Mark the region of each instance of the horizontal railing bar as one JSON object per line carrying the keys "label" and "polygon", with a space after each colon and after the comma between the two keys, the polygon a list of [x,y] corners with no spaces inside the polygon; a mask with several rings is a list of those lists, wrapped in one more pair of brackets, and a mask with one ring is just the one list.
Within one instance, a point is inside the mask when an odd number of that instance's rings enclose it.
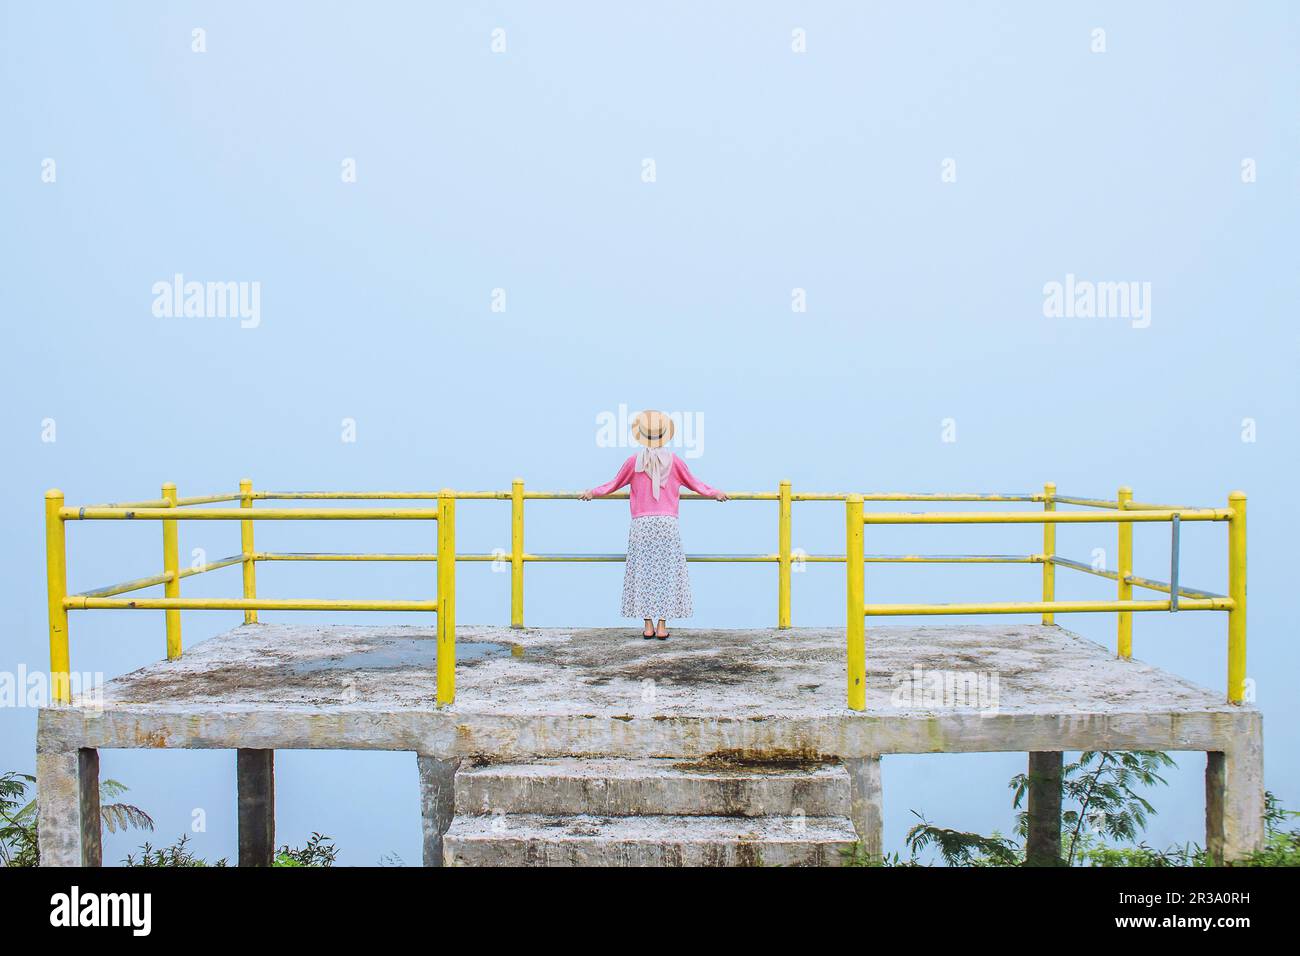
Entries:
{"label": "horizontal railing bar", "polygon": [[[250,497],[256,500],[435,500],[440,496],[436,490],[409,492],[286,492],[254,491]],[[470,493],[460,492],[457,496]],[[509,498],[509,493],[505,492],[505,497]]]}
{"label": "horizontal railing bar", "polygon": [[[1169,582],[1133,575],[1129,575],[1127,579],[1128,583],[1146,589],[1167,593],[1171,593],[1171,586]],[[1184,605],[1182,599],[1187,597],[1211,599],[1220,598],[1227,598],[1227,596],[1213,592],[1185,587],[1180,585],[1178,589],[1180,598],[1179,609],[1183,609]]]}
{"label": "horizontal railing bar", "polygon": [[[552,562],[578,563],[583,562],[625,562],[626,555],[621,553],[526,553],[522,555],[522,561],[543,563]],[[686,554],[686,560],[690,562],[708,562],[763,563],[779,561],[779,554]]]}
{"label": "horizontal railing bar", "polygon": [[733,562],[738,563],[755,563],[778,562],[781,557],[777,554],[686,554],[687,561],[700,562],[723,563]]}
{"label": "horizontal railing bar", "polygon": [[1162,510],[1177,511],[1181,512],[1189,510],[1204,510],[1193,506],[1155,503],[1135,502],[1127,502],[1124,507],[1124,510]]}
{"label": "horizontal railing bar", "polygon": [[[1051,559],[1053,564],[1080,571],[1115,581],[1119,580],[1118,572],[1095,568],[1088,564],[1054,555]],[[1149,579],[1129,574],[1126,579],[1127,583],[1152,590],[1170,593],[1170,583],[1153,579]],[[1214,592],[1179,586],[1179,597],[1206,598],[1222,598],[1227,596]]]}
{"label": "horizontal railing bar", "polygon": [[[256,561],[323,561],[428,562],[437,563],[437,553],[325,553],[303,552],[255,552],[249,557]],[[869,563],[1041,563],[1042,555],[868,555],[863,559]],[[527,562],[608,562],[625,560],[625,553],[524,553],[521,559]],[[687,561],[706,562],[766,563],[780,561],[779,553],[765,554],[687,554]],[[503,551],[498,553],[458,553],[456,561],[509,561],[509,555]],[[792,562],[844,563],[844,555],[796,555],[792,557]],[[237,556],[231,560],[238,563],[242,556]]]}
{"label": "horizontal railing bar", "polygon": [[1052,564],[1076,570],[1115,581],[1119,579],[1118,572],[1095,568],[1089,564],[1055,555],[1049,557]]}
{"label": "horizontal railing bar", "polygon": [[[864,502],[883,501],[980,502],[1029,502],[1042,501],[1042,493],[927,493],[887,492],[865,492],[860,494]],[[851,493],[794,493],[790,496],[792,501],[845,501]]]}
{"label": "horizontal railing bar", "polygon": [[[586,492],[551,492],[526,490],[523,494],[525,500],[577,500]],[[779,500],[779,494],[775,492],[727,492],[727,497],[732,500]],[[620,491],[601,496],[595,500],[627,500],[629,493]],[[715,500],[708,496],[692,493],[680,494],[680,500]],[[510,494],[506,492],[505,497],[509,498]]]}
{"label": "horizontal railing bar", "polygon": [[435,600],[406,601],[396,600],[220,598],[145,598],[132,599],[77,597],[69,596],[62,601],[65,608],[71,610],[94,609],[160,609],[183,610],[320,610],[345,611],[437,611],[439,602]]}
{"label": "horizontal railing bar", "polygon": [[[65,609],[280,610],[429,611],[436,611],[439,602],[435,600],[413,601],[388,600],[310,599],[140,598],[132,599],[68,596],[62,601]],[[880,616],[1100,612],[1127,611],[1169,611],[1170,601],[1054,601],[951,604],[866,604],[863,612],[869,616]],[[1232,610],[1234,603],[1231,598],[1196,599],[1180,600],[1180,610]]]}
{"label": "horizontal railing bar", "polygon": [[[864,555],[864,563],[957,563],[1023,564],[1042,563],[1043,555],[885,555]],[[820,563],[844,563],[846,559],[843,554],[810,554],[808,555],[795,555],[793,560]]]}
{"label": "horizontal railing bar", "polygon": [[176,503],[176,507],[183,507],[207,504],[241,500],[241,495],[238,493],[227,493],[202,496],[196,496],[184,498],[179,498]]}
{"label": "horizontal railing bar", "polygon": [[195,510],[189,511],[169,508],[119,509],[65,507],[58,512],[64,520],[317,520],[437,520],[437,509],[349,509],[345,508],[331,509],[251,509],[238,508]]}
{"label": "horizontal railing bar", "polygon": [[98,509],[102,508],[123,509],[146,508],[162,508],[171,507],[171,502],[166,499],[160,498],[137,501],[95,504],[85,507]]}
{"label": "horizontal railing bar", "polygon": [[[1027,614],[1125,611],[1130,612],[1169,611],[1170,601],[1118,601],[1064,601],[943,604],[867,604],[863,611],[868,616],[905,616],[1001,614]],[[1231,598],[1180,600],[1179,610],[1208,610],[1225,611],[1232,610],[1234,603]]]}
{"label": "horizontal railing bar", "polygon": [[545,554],[524,553],[521,559],[525,562],[620,562],[626,560],[626,555],[621,553],[587,553],[563,554],[559,553]]}
{"label": "horizontal railing bar", "polygon": [[868,563],[1027,563],[1041,563],[1042,555],[968,555],[964,554],[948,555],[919,555],[905,554],[903,555],[865,555],[864,560]]}
{"label": "horizontal railing bar", "polygon": [[[352,492],[254,491],[249,497],[254,500],[435,500],[440,496],[437,490],[409,491]],[[878,501],[985,502],[1040,502],[1045,500],[1043,493],[944,493],[862,492],[864,502]],[[1120,504],[1114,500],[1054,494],[1051,500],[1056,503],[1117,510]],[[242,500],[238,492],[179,498],[175,505],[181,507]],[[168,507],[166,498],[137,501],[88,505],[87,509],[131,509]],[[462,500],[511,500],[511,491],[489,491],[454,491],[452,497]],[[796,492],[791,495],[791,501],[845,501],[852,492]],[[1183,511],[1206,510],[1192,506],[1130,502],[1122,510],[1156,510]],[[554,492],[525,490],[524,499],[562,500],[579,498],[582,492]],[[779,500],[779,494],[772,492],[737,492],[727,494],[732,500]],[[625,500],[629,493],[620,492],[601,497],[614,500]],[[707,496],[687,494],[680,496],[686,500],[709,500]]]}
{"label": "horizontal railing bar", "polygon": [[[331,553],[255,552],[249,557],[255,561],[328,561],[349,562],[353,561],[398,562],[437,562],[437,552],[423,553]],[[509,555],[502,553],[457,553],[456,561],[480,561],[509,560]]]}
{"label": "horizontal railing bar", "polygon": [[[253,492],[250,497],[259,501],[435,501],[439,492],[427,492]],[[1042,493],[996,492],[990,493],[864,492],[862,501],[1043,501]],[[790,495],[791,501],[845,501],[851,492],[804,492]],[[726,496],[734,501],[779,501],[781,494],[774,492],[728,492]],[[542,492],[538,490],[525,490],[524,497],[551,501],[580,498],[583,492]],[[511,492],[452,492],[452,497],[460,499],[495,499],[510,502]],[[238,493],[231,496],[213,496],[209,498],[182,498],[179,505],[209,501],[239,501]],[[685,501],[712,501],[706,494],[687,493],[680,496]],[[626,501],[628,492],[615,492],[600,497],[614,501]]]}
{"label": "horizontal railing bar", "polygon": [[[436,561],[436,553],[327,553],[305,552],[254,552],[249,557],[255,561],[389,561],[395,562],[408,561]],[[458,554],[458,559],[466,556]]]}
{"label": "horizontal railing bar", "polygon": [[1052,502],[1059,504],[1066,504],[1078,506],[1100,508],[1115,510],[1119,508],[1118,502],[1114,500],[1099,499],[1061,495],[1052,495]]}
{"label": "horizontal railing bar", "polygon": [[1231,512],[1227,509],[1198,509],[1185,511],[1170,510],[1148,511],[1128,511],[1114,513],[1044,511],[1040,512],[987,512],[864,513],[864,524],[1032,524],[1153,522],[1170,521],[1176,513],[1182,521],[1209,521],[1230,520]]}
{"label": "horizontal railing bar", "polygon": [[[254,492],[251,497],[258,500],[436,500],[439,496],[437,491],[409,492]],[[512,491],[452,491],[452,497],[459,500],[512,500]],[[573,500],[579,498],[583,492],[561,492],[525,491],[524,499],[559,500]],[[734,500],[778,500],[779,494],[766,492],[728,492],[728,497]],[[629,496],[627,492],[618,492],[601,496],[601,500],[626,500]],[[681,500],[713,500],[707,496],[689,493],[680,495]]]}
{"label": "horizontal railing bar", "polygon": [[86,591],[71,595],[68,597],[109,597],[166,583],[172,579],[171,573],[166,572],[154,575]]}
{"label": "horizontal railing bar", "polygon": [[198,567],[188,567],[180,571],[179,578],[184,579],[199,574],[208,572],[241,563],[245,556],[241,553],[228,556],[215,561],[207,562]]}
{"label": "horizontal railing bar", "polygon": [[1157,510],[1180,511],[1206,510],[1198,507],[1186,505],[1148,503],[1131,501],[1125,503],[1122,507],[1117,500],[1088,498],[1062,495],[1053,495],[1052,500],[1057,503],[1099,508],[1130,511],[1136,510],[1143,511]]}
{"label": "horizontal railing bar", "polygon": [[[172,577],[169,572],[159,574],[91,590],[72,595],[72,597],[107,597],[168,583]],[[200,567],[190,567],[181,570],[177,577],[182,579],[242,562],[244,558],[241,553],[215,561],[206,563]]]}

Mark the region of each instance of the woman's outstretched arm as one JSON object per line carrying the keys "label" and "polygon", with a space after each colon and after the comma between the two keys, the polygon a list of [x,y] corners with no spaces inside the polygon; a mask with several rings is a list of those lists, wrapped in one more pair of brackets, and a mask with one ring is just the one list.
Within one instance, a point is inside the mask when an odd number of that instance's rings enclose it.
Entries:
{"label": "woman's outstretched arm", "polygon": [[677,470],[677,477],[682,484],[698,494],[721,501],[728,500],[725,493],[706,484],[695,477],[680,457],[674,455],[674,466]]}
{"label": "woman's outstretched arm", "polygon": [[618,490],[627,485],[631,479],[635,462],[635,456],[631,456],[623,464],[614,478],[608,482],[584,492],[580,496],[581,500],[590,500],[595,497],[601,497]]}

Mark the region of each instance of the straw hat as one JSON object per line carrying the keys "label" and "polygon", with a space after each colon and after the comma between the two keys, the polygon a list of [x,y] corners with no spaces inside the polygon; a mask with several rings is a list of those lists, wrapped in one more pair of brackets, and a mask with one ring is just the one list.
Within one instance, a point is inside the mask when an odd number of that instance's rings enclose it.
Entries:
{"label": "straw hat", "polygon": [[675,425],[671,418],[661,412],[653,410],[646,410],[635,415],[632,421],[632,436],[636,442],[649,448],[658,448],[667,444],[674,437]]}

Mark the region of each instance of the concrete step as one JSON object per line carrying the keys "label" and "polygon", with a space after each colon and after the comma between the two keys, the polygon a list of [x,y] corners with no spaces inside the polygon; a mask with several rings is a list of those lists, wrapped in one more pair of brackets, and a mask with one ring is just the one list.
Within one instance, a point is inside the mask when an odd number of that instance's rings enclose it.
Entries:
{"label": "concrete step", "polygon": [[502,814],[456,817],[443,840],[445,866],[838,866],[857,837],[847,817],[736,817],[657,815],[636,817],[580,815]]}
{"label": "concrete step", "polygon": [[586,814],[602,816],[666,815],[759,817],[767,815],[844,816],[850,812],[850,780],[843,767],[832,765],[787,765],[699,766],[668,759],[633,759],[601,758],[540,760],[523,764],[492,764],[475,767],[463,765],[455,778],[456,809],[459,814]]}

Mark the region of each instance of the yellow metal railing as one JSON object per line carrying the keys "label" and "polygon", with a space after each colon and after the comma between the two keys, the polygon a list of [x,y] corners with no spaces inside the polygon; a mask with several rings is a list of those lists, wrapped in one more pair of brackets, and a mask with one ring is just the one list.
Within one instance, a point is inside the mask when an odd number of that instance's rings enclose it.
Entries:
{"label": "yellow metal railing", "polygon": [[[67,508],[60,490],[48,491],[45,499],[48,599],[52,698],[63,704],[71,700],[68,611],[92,609],[160,609],[165,611],[167,659],[182,656],[181,610],[244,610],[245,623],[256,623],[258,610],[294,610],[435,612],[437,616],[437,704],[451,704],[455,694],[455,494],[449,491],[409,494],[311,495],[255,493],[248,479],[244,479],[239,494],[178,498],[174,484],[163,485],[161,499]],[[256,597],[256,562],[266,558],[254,551],[253,525],[257,520],[434,520],[438,526],[437,551],[420,557],[437,563],[437,593],[433,600],[303,599],[269,599]],[[67,594],[66,522],[86,520],[158,520],[163,528],[163,573],[72,595]],[[240,521],[241,553],[185,570],[179,569],[178,522],[193,520]],[[254,499],[277,498],[431,499],[437,501],[437,508],[253,508]],[[239,598],[181,598],[180,583],[184,578],[236,564],[243,568],[243,596]],[[122,594],[160,585],[165,589],[163,598],[117,597]],[[238,508],[193,507],[237,501]]]}
{"label": "yellow metal railing", "polygon": [[[1054,623],[1055,613],[1118,612],[1117,656],[1127,659],[1132,655],[1132,616],[1133,612],[1211,610],[1228,612],[1227,698],[1238,705],[1244,701],[1246,673],[1246,498],[1243,492],[1230,493],[1227,508],[1213,509],[1134,503],[1130,488],[1121,488],[1115,501],[1058,496],[1050,482],[1036,499],[1045,503],[1043,512],[867,513],[862,506],[869,496],[849,495],[846,504],[848,707],[859,711],[866,707],[865,618],[871,616],[1007,614],[1041,614],[1044,625]],[[864,528],[868,525],[915,524],[1020,524],[1042,523],[1044,527],[1044,553],[1030,558],[1043,565],[1041,602],[983,602],[952,604],[874,604],[865,602]],[[1176,530],[1182,521],[1223,521],[1228,523],[1228,595],[1184,587],[1177,581],[1178,551]],[[1116,523],[1118,531],[1118,570],[1112,572],[1055,555],[1057,524]],[[1169,522],[1175,529],[1171,547],[1171,582],[1164,582],[1132,574],[1132,531],[1134,523]],[[1116,580],[1117,596],[1115,601],[1062,601],[1055,598],[1055,569],[1059,566]],[[1134,586],[1168,594],[1168,600],[1133,600]],[[1058,503],[1115,511],[1114,513],[1057,511]]]}
{"label": "yellow metal railing", "polygon": [[[1114,501],[1057,495],[1053,483],[1027,494],[797,493],[783,480],[775,492],[730,493],[731,500],[774,501],[778,506],[777,552],[768,554],[690,554],[691,562],[770,563],[777,564],[777,627],[791,627],[791,572],[798,563],[845,563],[847,568],[847,696],[850,709],[865,709],[865,617],[871,616],[1041,613],[1043,624],[1054,624],[1055,613],[1118,612],[1118,655],[1131,656],[1133,611],[1222,610],[1229,614],[1228,699],[1239,704],[1243,700],[1245,677],[1245,496],[1234,491],[1225,510],[1133,503],[1130,489],[1122,488]],[[625,560],[622,554],[531,553],[525,549],[525,502],[578,499],[580,493],[529,491],[515,478],[509,491],[342,492],[259,492],[244,478],[237,493],[181,498],[172,484],[164,485],[160,499],[66,508],[61,491],[46,494],[47,567],[52,688],[56,702],[69,701],[68,610],[136,608],[165,610],[168,659],[181,656],[181,610],[242,609],[246,623],[257,623],[259,610],[433,611],[438,615],[437,703],[450,705],[455,695],[455,562],[504,562],[505,553],[457,553],[455,541],[455,504],[458,499],[510,501],[511,627],[524,627],[524,567],[533,562],[612,562]],[[1042,601],[951,604],[866,604],[865,565],[873,563],[1042,564]],[[334,561],[431,562],[437,565],[437,591],[433,600],[269,599],[256,597],[256,564],[269,561]],[[66,522],[82,520],[159,520],[163,528],[163,573],[72,595],[66,593]],[[1223,595],[1182,586],[1177,580],[1176,529],[1170,583],[1132,574],[1132,526],[1136,522],[1226,521],[1229,525],[1229,594]],[[436,551],[414,553],[302,553],[260,552],[255,549],[254,526],[257,520],[428,520],[438,522]],[[862,547],[866,524],[1033,524],[1043,524],[1042,554],[866,555]],[[845,554],[796,554],[792,546],[792,503],[814,501],[846,502]],[[239,521],[241,552],[196,568],[179,569],[178,522],[184,520]],[[1114,573],[1056,555],[1056,524],[1114,523],[1118,526],[1119,567]],[[1119,587],[1116,601],[1057,601],[1054,592],[1057,566],[1114,579]],[[863,502],[1042,503],[1043,511],[891,513],[863,512]],[[242,598],[181,598],[180,582],[188,576],[240,564],[244,591]],[[436,508],[253,507],[258,501],[436,501]],[[120,598],[116,596],[162,584],[163,598]],[[1133,587],[1167,593],[1169,600],[1134,601]],[[1058,504],[1101,510],[1059,511]],[[601,500],[626,500],[626,492]],[[203,507],[236,502],[238,507]]]}

